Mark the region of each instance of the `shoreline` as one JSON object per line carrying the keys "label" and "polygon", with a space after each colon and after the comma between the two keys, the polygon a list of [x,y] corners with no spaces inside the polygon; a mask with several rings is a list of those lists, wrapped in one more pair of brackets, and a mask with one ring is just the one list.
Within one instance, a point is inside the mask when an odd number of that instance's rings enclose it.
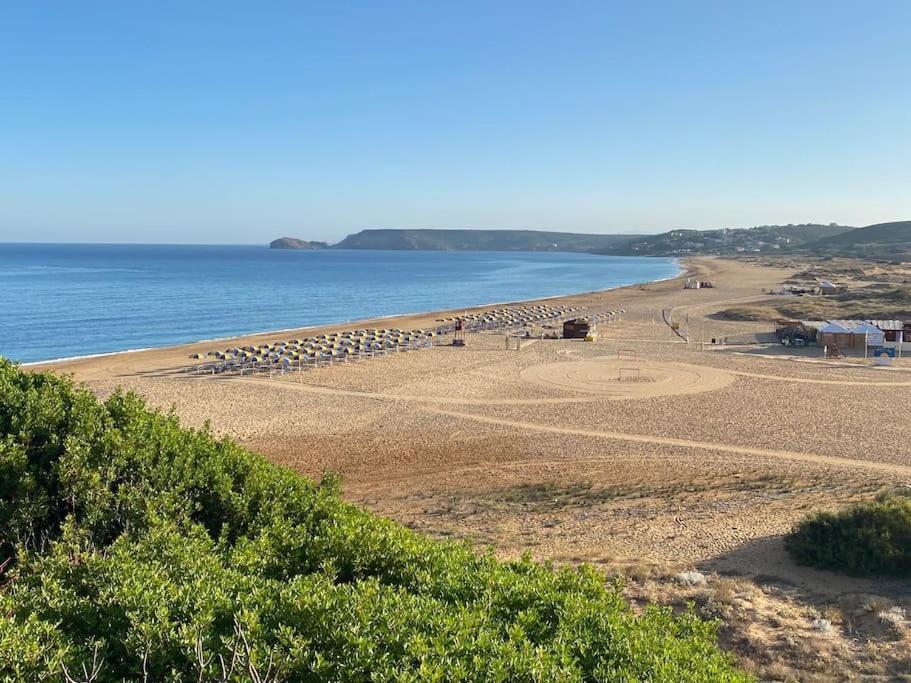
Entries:
{"label": "shoreline", "polygon": [[102,352],[18,363],[21,368],[31,368],[81,362],[133,354],[174,351],[193,348],[200,345],[232,342],[282,334],[328,330],[350,325],[363,326],[376,322],[402,319],[453,316],[463,312],[474,312],[492,307],[499,307],[523,305],[536,302],[566,299],[577,297],[589,297],[610,292],[616,292],[635,287],[665,283],[691,276],[699,259],[712,257],[684,257],[673,259],[678,268],[677,274],[670,277],[638,282],[601,289],[524,299],[484,303],[463,307],[413,312],[401,312],[387,315],[320,323],[312,325],[240,333],[228,336],[202,339],[162,345]]}

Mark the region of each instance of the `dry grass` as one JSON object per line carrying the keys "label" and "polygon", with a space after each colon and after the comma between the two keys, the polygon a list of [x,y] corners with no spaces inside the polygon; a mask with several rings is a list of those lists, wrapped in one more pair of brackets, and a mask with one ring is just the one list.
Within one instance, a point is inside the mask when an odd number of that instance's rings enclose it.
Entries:
{"label": "dry grass", "polygon": [[[665,581],[654,577],[646,583],[629,583],[625,593],[639,606],[654,601],[681,609],[691,602],[706,618],[720,618],[723,623],[721,635],[723,645],[737,654],[741,665],[763,680],[790,681],[869,680],[900,680],[911,672],[911,650],[907,649],[908,642],[873,619],[858,621],[847,617],[855,606],[850,595],[835,599],[818,595],[804,588],[782,583],[758,583],[749,579],[727,577],[705,572],[705,584],[687,585],[672,577]],[[894,605],[895,598],[867,596],[867,600],[877,600]],[[899,614],[897,607],[889,614]]]}
{"label": "dry grass", "polygon": [[761,322],[766,322],[770,323],[784,316],[782,312],[773,306],[767,305],[744,305],[742,306],[734,306],[714,314],[715,318],[723,320],[738,321]]}

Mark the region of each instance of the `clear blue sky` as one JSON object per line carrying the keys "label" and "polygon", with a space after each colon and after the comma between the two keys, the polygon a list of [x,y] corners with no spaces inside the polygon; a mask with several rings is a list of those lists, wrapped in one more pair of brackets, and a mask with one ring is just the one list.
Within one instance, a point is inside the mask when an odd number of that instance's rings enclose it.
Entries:
{"label": "clear blue sky", "polygon": [[486,227],[618,232],[814,221],[862,224],[911,218],[911,5],[910,1],[620,2],[214,2],[30,1],[5,4],[0,21],[0,240],[255,243],[286,234],[330,241],[366,227]]}

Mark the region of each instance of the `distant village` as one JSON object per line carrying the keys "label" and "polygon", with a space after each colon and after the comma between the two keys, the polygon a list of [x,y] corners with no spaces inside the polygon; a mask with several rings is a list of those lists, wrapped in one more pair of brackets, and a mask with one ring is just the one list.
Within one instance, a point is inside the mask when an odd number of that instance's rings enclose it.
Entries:
{"label": "distant village", "polygon": [[[759,226],[747,229],[725,228],[714,230],[702,230],[680,229],[667,232],[652,239],[646,238],[630,246],[631,250],[645,253],[660,247],[662,253],[680,256],[698,254],[750,254],[776,252],[801,243],[806,240],[796,240],[786,232],[790,229],[822,227],[823,226],[809,225],[767,226]],[[836,229],[835,224],[830,224],[829,228]]]}

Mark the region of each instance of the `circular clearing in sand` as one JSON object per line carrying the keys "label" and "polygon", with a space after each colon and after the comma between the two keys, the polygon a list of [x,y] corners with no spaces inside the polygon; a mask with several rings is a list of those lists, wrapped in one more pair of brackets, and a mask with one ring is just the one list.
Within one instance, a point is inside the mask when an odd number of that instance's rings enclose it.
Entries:
{"label": "circular clearing in sand", "polygon": [[596,358],[588,360],[562,362],[536,366],[524,370],[521,374],[523,380],[542,386],[564,390],[599,394],[608,399],[633,399],[699,393],[721,389],[735,380],[733,375],[715,368],[677,363],[609,358]]}

